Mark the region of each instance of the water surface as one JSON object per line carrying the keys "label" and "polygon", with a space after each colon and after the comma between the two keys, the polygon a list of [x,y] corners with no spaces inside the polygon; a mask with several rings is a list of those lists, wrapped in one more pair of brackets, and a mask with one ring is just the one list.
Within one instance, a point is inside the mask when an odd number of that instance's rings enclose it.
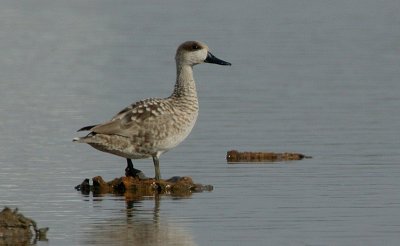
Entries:
{"label": "water surface", "polygon": [[[0,132],[0,205],[19,208],[22,213],[35,219],[40,226],[50,226],[49,241],[38,245],[325,245],[396,245],[400,239],[400,216],[399,115],[400,97],[399,71],[400,3],[394,0],[308,1],[220,1],[216,2],[182,1],[122,1],[57,0],[15,1],[8,0],[0,2]],[[176,47],[184,40],[206,41],[216,56],[233,63],[232,68],[207,64],[194,67],[200,101],[199,119],[190,137],[178,147],[162,156],[161,169],[163,177],[189,175],[197,182],[214,185],[214,191],[196,194],[186,198],[162,196],[127,202],[124,197],[108,195],[98,197],[81,195],[72,188],[84,179],[100,175],[109,180],[123,175],[125,160],[70,142],[80,127],[105,121],[129,103],[151,96],[164,97],[171,93],[175,78],[174,55]],[[231,149],[261,151],[294,151],[314,156],[307,160],[269,164],[228,165],[225,160],[226,151]],[[134,164],[148,175],[154,175],[151,160],[139,160]]]}

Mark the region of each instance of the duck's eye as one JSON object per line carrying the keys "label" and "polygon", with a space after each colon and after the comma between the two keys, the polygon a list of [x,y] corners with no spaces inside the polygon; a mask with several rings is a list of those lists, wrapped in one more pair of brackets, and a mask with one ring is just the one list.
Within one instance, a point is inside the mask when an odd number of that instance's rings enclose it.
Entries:
{"label": "duck's eye", "polygon": [[193,50],[199,50],[200,48],[197,44],[193,44],[192,47]]}

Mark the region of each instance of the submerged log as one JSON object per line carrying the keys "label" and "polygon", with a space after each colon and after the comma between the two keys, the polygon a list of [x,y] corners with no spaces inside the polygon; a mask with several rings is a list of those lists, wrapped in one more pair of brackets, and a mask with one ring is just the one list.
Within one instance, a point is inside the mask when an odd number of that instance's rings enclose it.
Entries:
{"label": "submerged log", "polygon": [[76,186],[75,189],[80,191],[84,194],[89,194],[91,191],[95,194],[116,193],[121,194],[139,196],[145,196],[157,194],[170,194],[176,196],[185,196],[189,195],[193,192],[213,191],[213,186],[209,185],[195,184],[191,177],[182,177],[176,176],[166,180],[161,179],[157,181],[154,179],[140,179],[136,177],[122,177],[106,182],[101,176],[97,176],[91,179],[93,183],[91,186],[89,179],[85,179],[81,184]]}
{"label": "submerged log", "polygon": [[306,158],[312,158],[309,156],[307,156],[303,154],[297,153],[292,153],[286,152],[282,153],[268,152],[240,152],[236,150],[231,150],[227,152],[226,160],[227,158],[228,163],[243,162],[272,162],[279,161],[300,160]]}
{"label": "submerged log", "polygon": [[33,244],[36,240],[42,241],[46,240],[46,233],[48,230],[48,228],[42,228],[38,229],[35,221],[31,219],[26,217],[20,213],[18,213],[17,207],[13,212],[10,208],[6,207],[0,212],[0,245],[31,245],[31,241],[33,236],[35,235]]}

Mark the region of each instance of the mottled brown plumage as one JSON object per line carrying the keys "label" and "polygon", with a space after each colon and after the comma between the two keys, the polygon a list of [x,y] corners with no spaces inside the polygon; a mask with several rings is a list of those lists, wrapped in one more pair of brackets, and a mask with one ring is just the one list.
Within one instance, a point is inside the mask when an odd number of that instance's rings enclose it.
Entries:
{"label": "mottled brown plumage", "polygon": [[160,179],[159,163],[158,159],[161,154],[176,146],[188,136],[192,129],[196,121],[198,114],[198,102],[195,82],[193,76],[193,66],[204,62],[213,63],[221,65],[231,65],[230,63],[220,60],[211,54],[205,44],[197,41],[189,41],[180,45],[176,54],[177,78],[173,93],[170,97],[162,99],[160,98],[152,98],[139,101],[127,107],[114,116],[110,121],[97,125],[85,127],[81,129],[91,131],[86,137],[76,138],[73,141],[86,143],[99,150],[123,157],[129,159],[153,158],[156,173],[155,178]]}

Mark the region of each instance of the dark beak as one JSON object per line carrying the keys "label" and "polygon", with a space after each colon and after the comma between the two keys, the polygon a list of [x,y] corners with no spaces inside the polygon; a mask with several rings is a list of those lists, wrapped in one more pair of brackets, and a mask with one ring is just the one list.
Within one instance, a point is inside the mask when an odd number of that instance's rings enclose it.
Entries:
{"label": "dark beak", "polygon": [[204,61],[206,63],[212,63],[220,65],[230,65],[228,66],[232,65],[231,63],[224,61],[216,57],[212,54],[209,51],[207,57]]}

